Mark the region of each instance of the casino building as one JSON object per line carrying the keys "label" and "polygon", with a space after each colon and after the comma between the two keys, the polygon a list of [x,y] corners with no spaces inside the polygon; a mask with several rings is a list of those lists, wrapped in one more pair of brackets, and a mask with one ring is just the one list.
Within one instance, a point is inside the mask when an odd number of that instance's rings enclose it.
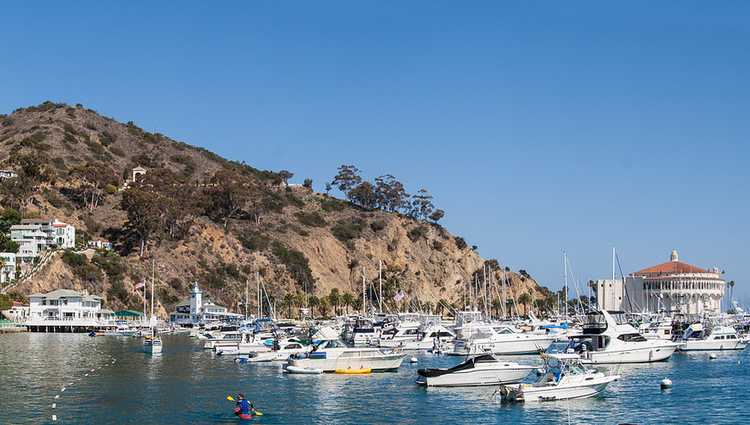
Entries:
{"label": "casino building", "polygon": [[680,261],[677,251],[672,251],[670,261],[632,273],[624,279],[609,279],[592,281],[590,284],[596,295],[597,303],[600,309],[634,312],[678,312],[688,314],[718,314],[721,309],[721,301],[725,292],[726,282],[721,278],[722,273],[719,269],[713,268],[708,270]]}

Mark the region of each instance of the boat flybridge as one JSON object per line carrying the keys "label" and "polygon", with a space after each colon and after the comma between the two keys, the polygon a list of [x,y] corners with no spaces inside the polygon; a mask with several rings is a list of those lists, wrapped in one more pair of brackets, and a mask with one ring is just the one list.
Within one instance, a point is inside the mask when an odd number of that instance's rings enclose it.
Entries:
{"label": "boat flybridge", "polygon": [[430,325],[419,329],[415,339],[399,339],[379,340],[380,347],[400,348],[404,350],[428,350],[433,349],[442,350],[443,345],[453,342],[455,335],[452,331],[441,325]]}
{"label": "boat flybridge", "polygon": [[366,347],[351,347],[339,340],[325,340],[316,345],[309,353],[296,354],[289,357],[287,365],[302,370],[318,370],[329,373],[348,370],[392,371],[399,368],[406,354],[391,350]]}
{"label": "boat flybridge", "polygon": [[563,351],[565,353],[573,353],[578,355],[583,363],[595,364],[647,363],[667,360],[676,350],[680,344],[664,339],[655,338],[647,339],[629,324],[618,324],[614,317],[608,311],[594,311],[587,313],[587,320],[583,327],[582,334],[570,337],[570,341]]}
{"label": "boat flybridge", "polygon": [[557,355],[541,355],[545,361],[544,373],[540,375],[537,381],[531,384],[524,384],[502,385],[499,390],[503,402],[541,402],[589,398],[602,393],[608,384],[619,379],[620,375],[606,375],[593,369],[586,368],[579,357],[574,354],[559,354]]}
{"label": "boat flybridge", "polygon": [[493,354],[483,354],[468,359],[452,368],[430,368],[417,370],[419,377],[416,382],[421,385],[436,387],[481,386],[517,383],[524,379],[535,367],[497,359]]}
{"label": "boat flybridge", "polygon": [[734,328],[727,326],[719,326],[712,328],[705,327],[700,323],[696,323],[689,326],[684,332],[681,339],[677,341],[681,343],[679,351],[703,351],[742,350],[747,347],[748,342],[738,336]]}

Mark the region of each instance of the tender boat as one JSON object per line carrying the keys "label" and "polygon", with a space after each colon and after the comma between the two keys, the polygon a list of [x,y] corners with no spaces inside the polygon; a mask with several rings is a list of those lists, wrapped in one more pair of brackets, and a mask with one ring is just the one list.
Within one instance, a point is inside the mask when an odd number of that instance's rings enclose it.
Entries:
{"label": "tender boat", "polygon": [[467,340],[459,340],[454,343],[453,351],[445,353],[449,355],[459,355],[461,356],[488,353],[504,355],[527,354],[536,354],[547,349],[556,339],[556,335],[546,334],[523,333],[505,325],[497,326],[483,325],[475,329],[471,339]]}
{"label": "tender boat", "polygon": [[289,366],[312,369],[321,369],[325,372],[333,372],[337,370],[354,369],[372,369],[372,371],[393,371],[399,368],[405,356],[403,353],[378,348],[350,347],[339,340],[327,340],[319,343],[308,353],[297,354],[289,357],[288,362]]}
{"label": "tender boat", "polygon": [[424,386],[445,387],[472,386],[480,386],[516,383],[524,379],[535,367],[499,360],[493,355],[485,354],[470,358],[454,367],[437,369],[435,368],[419,369],[417,383]]}
{"label": "tender boat", "polygon": [[684,332],[682,338],[677,341],[682,343],[679,348],[680,351],[711,351],[734,350],[744,350],[747,346],[747,341],[739,337],[734,328],[727,326],[718,326],[714,328],[709,328],[705,327],[700,323],[696,323],[689,326]]}
{"label": "tender boat", "polygon": [[220,348],[233,347],[237,347],[243,339],[243,333],[238,331],[232,331],[228,332],[223,332],[217,337],[211,337],[204,341],[203,348],[206,349],[216,350]]}
{"label": "tender boat", "polygon": [[549,356],[543,355],[545,362],[545,371],[534,384],[522,384],[502,385],[499,389],[503,402],[539,402],[578,399],[593,397],[603,392],[608,384],[619,379],[620,375],[606,375],[593,369],[587,369],[581,362],[579,356],[560,354],[562,355]]}
{"label": "tender boat", "polygon": [[664,339],[648,339],[643,336],[630,324],[618,324],[612,315],[606,311],[595,311],[587,313],[587,321],[584,325],[582,335],[571,337],[569,342],[562,352],[578,354],[583,363],[596,364],[646,363],[667,360],[675,351],[680,344]]}

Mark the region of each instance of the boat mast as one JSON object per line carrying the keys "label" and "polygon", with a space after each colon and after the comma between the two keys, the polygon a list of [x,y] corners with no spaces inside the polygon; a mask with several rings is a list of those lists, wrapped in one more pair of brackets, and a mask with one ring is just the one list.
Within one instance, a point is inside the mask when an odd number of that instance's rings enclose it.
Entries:
{"label": "boat mast", "polygon": [[155,317],[154,310],[154,298],[155,276],[155,260],[156,259],[152,258],[152,278],[151,299],[151,318],[150,322],[153,327],[153,322]]}
{"label": "boat mast", "polygon": [[379,311],[382,315],[382,260],[379,260],[379,297],[378,295],[379,303]]}
{"label": "boat mast", "polygon": [[248,316],[248,312],[247,308],[249,297],[248,289],[248,285],[249,283],[247,279],[246,278],[245,295],[244,311],[245,313],[245,320],[247,320]]}
{"label": "boat mast", "polygon": [[364,317],[366,310],[365,304],[366,300],[366,291],[365,274],[365,270],[363,267],[362,272],[362,312]]}
{"label": "boat mast", "polygon": [[567,255],[565,251],[563,251],[564,259],[564,294],[565,316],[567,319],[569,314],[568,307],[568,283],[567,260]]}
{"label": "boat mast", "polygon": [[256,290],[257,298],[257,314],[256,318],[260,318],[261,316],[261,304],[262,302],[260,290],[260,286],[259,271],[256,270],[256,276],[257,292]]}

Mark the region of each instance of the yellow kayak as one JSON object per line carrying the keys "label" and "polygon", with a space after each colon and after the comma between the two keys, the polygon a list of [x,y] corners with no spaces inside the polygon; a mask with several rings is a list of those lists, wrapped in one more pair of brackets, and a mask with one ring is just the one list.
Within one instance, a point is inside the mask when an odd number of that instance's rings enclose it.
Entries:
{"label": "yellow kayak", "polygon": [[371,368],[361,369],[354,369],[348,368],[350,369],[336,369],[335,372],[337,374],[369,374],[373,371],[372,370]]}

